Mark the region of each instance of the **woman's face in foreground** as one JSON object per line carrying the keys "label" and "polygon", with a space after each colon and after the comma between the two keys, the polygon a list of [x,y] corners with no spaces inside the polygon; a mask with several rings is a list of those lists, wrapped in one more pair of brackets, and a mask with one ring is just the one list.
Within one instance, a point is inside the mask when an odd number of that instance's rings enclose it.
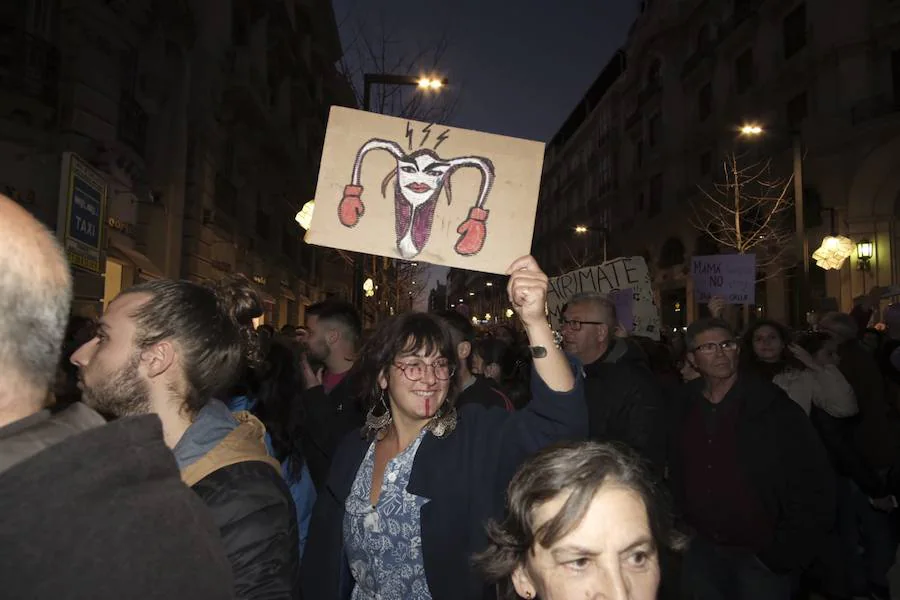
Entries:
{"label": "woman's face in foreground", "polygon": [[[600,488],[594,497],[582,521],[570,532],[547,549],[537,543],[524,564],[513,573],[513,583],[519,596],[548,600],[589,599],[618,600],[655,600],[660,580],[660,572],[657,553],[644,503],[636,492],[621,486],[610,484]],[[569,493],[563,491],[558,496],[535,509],[534,520],[536,529],[554,517],[564,505]]]}

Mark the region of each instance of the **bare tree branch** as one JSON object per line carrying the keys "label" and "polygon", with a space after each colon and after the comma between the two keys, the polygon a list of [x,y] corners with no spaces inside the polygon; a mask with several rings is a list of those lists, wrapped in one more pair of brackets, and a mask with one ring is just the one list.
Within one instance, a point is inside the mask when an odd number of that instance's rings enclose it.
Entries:
{"label": "bare tree branch", "polygon": [[722,181],[715,183],[710,191],[700,188],[700,198],[692,202],[693,216],[690,221],[692,226],[705,234],[726,251],[743,254],[752,253],[756,255],[758,282],[784,274],[796,259],[795,236],[790,222],[793,212],[792,177],[780,178],[773,176],[771,160],[767,160],[744,165],[740,157],[732,153],[724,158]]}
{"label": "bare tree branch", "polygon": [[[373,24],[371,19],[356,18],[349,13],[342,21],[341,27],[344,39],[348,41],[338,68],[352,87],[359,106],[364,102],[364,74],[425,75],[439,75],[441,64],[450,44],[448,36],[444,33],[425,44],[417,44],[394,36],[383,15]],[[422,91],[413,86],[379,85],[371,86],[370,109],[376,112],[419,121],[447,123],[452,117],[459,103],[459,85],[443,88],[438,92]]]}

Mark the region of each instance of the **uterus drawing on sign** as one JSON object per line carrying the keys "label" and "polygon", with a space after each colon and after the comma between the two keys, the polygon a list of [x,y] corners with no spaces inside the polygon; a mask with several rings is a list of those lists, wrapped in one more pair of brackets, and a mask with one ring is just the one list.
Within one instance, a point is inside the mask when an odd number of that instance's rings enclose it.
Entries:
{"label": "uterus drawing on sign", "polygon": [[396,165],[383,180],[381,187],[382,196],[386,197],[387,189],[393,180],[395,212],[395,228],[397,249],[403,259],[411,259],[421,252],[429,240],[440,193],[445,190],[448,206],[452,200],[451,176],[460,168],[476,168],[482,175],[478,196],[467,217],[457,228],[459,237],[454,247],[455,252],[463,256],[477,255],[483,247],[487,236],[486,221],[490,212],[484,208],[495,179],[494,165],[488,158],[473,156],[466,156],[448,159],[443,158],[435,151],[447,137],[448,129],[436,137],[434,149],[422,147],[429,137],[431,125],[424,128],[422,142],[417,150],[413,151],[413,128],[407,124],[408,152],[397,142],[381,139],[370,139],[358,151],[354,162],[350,184],[345,186],[343,196],[338,208],[338,216],[344,227],[353,228],[365,214],[365,206],[363,202],[362,167],[365,156],[373,150],[387,151],[395,158]]}

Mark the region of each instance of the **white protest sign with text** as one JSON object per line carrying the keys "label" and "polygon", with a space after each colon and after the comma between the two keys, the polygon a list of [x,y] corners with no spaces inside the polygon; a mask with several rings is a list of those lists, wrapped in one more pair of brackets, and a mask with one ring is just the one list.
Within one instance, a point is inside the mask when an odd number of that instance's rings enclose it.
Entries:
{"label": "white protest sign with text", "polygon": [[[641,257],[620,257],[596,266],[581,269],[550,279],[547,303],[549,315],[552,325],[557,329],[561,324],[563,307],[574,295],[584,292],[593,292],[610,295],[623,290],[631,289],[631,323],[622,324],[632,334],[659,340],[660,334],[660,318],[654,299],[651,280],[645,260]],[[618,312],[626,316],[627,312],[622,309],[621,298],[613,299],[620,308]]]}

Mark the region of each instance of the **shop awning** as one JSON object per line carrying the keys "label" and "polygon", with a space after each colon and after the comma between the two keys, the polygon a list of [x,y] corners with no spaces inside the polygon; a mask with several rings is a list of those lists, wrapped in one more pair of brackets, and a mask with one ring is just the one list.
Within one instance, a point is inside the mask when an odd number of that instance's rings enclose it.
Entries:
{"label": "shop awning", "polygon": [[131,263],[144,275],[154,278],[162,278],[164,273],[147,257],[139,251],[121,245],[111,240],[108,254],[113,257]]}

